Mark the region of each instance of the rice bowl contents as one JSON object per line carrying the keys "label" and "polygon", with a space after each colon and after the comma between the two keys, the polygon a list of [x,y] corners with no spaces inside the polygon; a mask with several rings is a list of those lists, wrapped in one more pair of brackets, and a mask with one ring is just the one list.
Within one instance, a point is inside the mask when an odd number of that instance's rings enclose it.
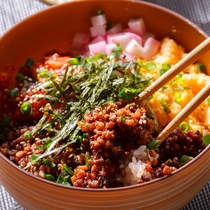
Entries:
{"label": "rice bowl contents", "polygon": [[[58,183],[75,187],[98,188],[104,188],[119,187],[147,182],[170,174],[195,157],[208,145],[210,132],[209,124],[210,105],[209,98],[202,103],[159,147],[149,146],[158,134],[194,96],[203,87],[210,81],[210,77],[204,73],[205,67],[201,64],[193,64],[186,69],[146,101],[142,102],[138,97],[139,93],[178,62],[185,54],[184,48],[168,37],[159,42],[146,29],[143,19],[132,19],[129,23],[130,29],[123,30],[119,25],[108,30],[106,40],[103,36],[107,33],[101,25],[107,24],[104,14],[98,23],[95,17],[92,22],[91,31],[92,40],[87,34],[77,34],[72,45],[80,48],[72,49],[72,53],[77,56],[64,56],[57,53],[45,57],[43,62],[37,62],[29,58],[16,76],[15,86],[9,88],[6,82],[1,84],[3,91],[1,96],[4,100],[2,107],[3,111],[0,123],[1,134],[0,139],[1,144],[0,151],[13,162],[23,169],[39,177]],[[141,25],[140,31],[132,31],[133,25]],[[8,75],[3,73],[0,77],[7,81]],[[77,45],[77,41],[84,37],[82,45]],[[138,49],[133,48],[138,45]]]}

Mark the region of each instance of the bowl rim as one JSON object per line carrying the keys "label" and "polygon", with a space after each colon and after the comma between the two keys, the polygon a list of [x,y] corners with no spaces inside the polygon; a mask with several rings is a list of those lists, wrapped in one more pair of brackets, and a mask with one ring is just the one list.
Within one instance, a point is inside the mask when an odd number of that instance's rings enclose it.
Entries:
{"label": "bowl rim", "polygon": [[[185,22],[186,22],[186,24],[190,25],[195,29],[201,34],[205,37],[207,38],[208,36],[207,32],[205,32],[202,28],[186,17],[170,9],[160,5],[154,3],[148,2],[147,2],[144,0],[131,0],[133,1],[127,0],[100,0],[101,1],[109,2],[114,1],[121,1],[125,2],[134,3],[145,5],[161,10],[167,13],[169,13]],[[51,6],[35,13],[24,18],[6,31],[0,38],[0,41],[10,33],[21,25],[33,18],[34,18],[39,15],[46,12],[56,10],[60,8],[64,7],[69,4],[75,4],[83,2],[88,2],[86,1],[93,2],[97,2],[98,0],[75,0],[67,2],[60,4]]]}
{"label": "bowl rim", "polygon": [[[168,179],[172,176],[174,176],[181,171],[187,168],[209,151],[210,147],[210,145],[208,145],[205,149],[192,160],[188,163],[170,174],[141,184],[137,184],[128,186],[100,189],[102,188],[85,188],[79,187],[67,186],[50,181],[36,176],[24,170],[19,167],[0,152],[0,158],[1,158],[10,165],[22,173],[24,173],[31,178],[45,183],[48,184],[54,185],[55,187],[64,188],[71,190],[82,191],[100,192],[119,191],[142,187],[146,185],[150,185],[154,183],[159,182],[163,180]],[[154,3],[144,1],[132,0],[133,1],[127,0],[100,0],[103,1],[107,2],[116,1],[121,1],[125,2],[136,3],[149,6],[155,8],[156,8],[180,19],[187,24],[192,26],[195,30],[206,38],[208,37],[207,33],[199,26],[194,23],[190,20],[182,15],[168,8],[158,5]],[[64,7],[69,4],[79,3],[83,2],[87,0],[86,0],[76,0],[68,2],[52,6],[49,7],[38,12],[27,17],[26,17],[5,32],[0,38],[0,44],[2,39],[7,36],[14,30],[19,27],[23,24],[31,19],[35,18],[39,15],[46,12],[50,12],[58,9]],[[91,2],[95,2],[99,0],[88,0],[90,3]]]}

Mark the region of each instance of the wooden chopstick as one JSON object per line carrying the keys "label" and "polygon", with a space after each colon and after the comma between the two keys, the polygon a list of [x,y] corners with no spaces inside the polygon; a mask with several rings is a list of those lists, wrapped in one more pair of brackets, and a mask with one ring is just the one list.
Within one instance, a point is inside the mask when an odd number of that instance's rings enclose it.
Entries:
{"label": "wooden chopstick", "polygon": [[160,77],[155,81],[139,95],[140,99],[143,100],[147,99],[150,96],[163,86],[172,79],[180,72],[193,63],[202,55],[209,50],[210,50],[210,37],[209,37],[206,39],[189,53],[181,60],[176,64],[169,70]]}
{"label": "wooden chopstick", "polygon": [[210,94],[210,83],[208,83],[191,101],[185,106],[171,122],[166,126],[158,136],[157,139],[161,141],[164,141],[178,125],[182,122],[198,107]]}
{"label": "wooden chopstick", "polygon": [[[205,40],[195,48],[180,61],[169,70],[162,76],[159,78],[153,83],[144,91],[139,95],[140,99],[143,100],[147,99],[147,98],[172,79],[180,72],[194,62],[203,54],[209,50],[210,50],[210,37],[209,37]],[[162,131],[158,136],[156,139],[161,141],[161,142],[165,140],[177,126],[189,116],[193,111],[195,109],[210,95],[210,84],[207,84],[179,113]]]}

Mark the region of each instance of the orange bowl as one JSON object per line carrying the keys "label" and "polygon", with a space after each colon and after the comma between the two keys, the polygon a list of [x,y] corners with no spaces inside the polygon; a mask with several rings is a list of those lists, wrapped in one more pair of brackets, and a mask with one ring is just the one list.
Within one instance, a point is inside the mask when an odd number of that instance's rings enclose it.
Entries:
{"label": "orange bowl", "polygon": [[[37,60],[41,60],[47,52],[51,52],[56,50],[62,53],[69,53],[73,35],[78,31],[83,32],[88,31],[90,26],[89,19],[97,10],[102,9],[111,22],[120,22],[125,26],[128,21],[131,17],[143,17],[146,23],[148,30],[156,35],[156,38],[160,40],[166,36],[170,37],[189,51],[196,47],[201,42],[206,39],[207,35],[200,29],[188,20],[181,16],[169,10],[156,5],[140,1],[118,0],[78,0],[55,6],[40,12],[24,20],[15,26],[0,38],[0,68],[2,72],[9,63],[15,69],[19,69],[29,56]],[[180,209],[194,198],[209,180],[210,176],[210,144],[207,148],[193,160],[167,177],[160,178],[144,184],[119,188],[105,189],[86,189],[69,187],[61,185],[30,175],[11,162],[2,154],[0,154],[0,182],[9,193],[20,205],[29,210],[46,209],[44,210],[72,209],[129,209],[166,209],[175,210]],[[210,52],[208,52],[198,60],[206,65],[208,74],[210,74]]]}

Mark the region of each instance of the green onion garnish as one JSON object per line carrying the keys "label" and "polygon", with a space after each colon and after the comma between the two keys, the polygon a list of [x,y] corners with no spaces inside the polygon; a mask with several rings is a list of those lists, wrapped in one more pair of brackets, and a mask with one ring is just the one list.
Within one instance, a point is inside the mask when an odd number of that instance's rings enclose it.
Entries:
{"label": "green onion garnish", "polygon": [[207,104],[210,105],[210,97],[208,98],[207,99]]}
{"label": "green onion garnish", "polygon": [[83,141],[83,139],[88,138],[87,133],[83,133],[83,135],[79,138],[79,142],[82,143]]}
{"label": "green onion garnish", "polygon": [[24,80],[24,75],[20,73],[18,73],[15,78],[17,82],[18,81],[19,82],[23,82]]}
{"label": "green onion garnish", "polygon": [[35,160],[38,159],[40,155],[41,154],[32,154],[30,159],[30,163],[31,162],[37,161]]}
{"label": "green onion garnish", "polygon": [[206,72],[206,68],[205,65],[201,63],[197,63],[198,72],[201,73],[205,73]]}
{"label": "green onion garnish", "polygon": [[51,169],[55,167],[56,165],[56,164],[52,162],[51,162],[48,158],[44,160],[43,163],[49,166]]}
{"label": "green onion garnish", "polygon": [[162,90],[166,90],[168,87],[169,86],[162,86]]}
{"label": "green onion garnish", "polygon": [[24,137],[29,140],[30,139],[32,138],[32,134],[31,131],[27,131],[24,133]]}
{"label": "green onion garnish", "polygon": [[11,98],[15,98],[18,94],[19,92],[19,88],[14,88],[8,92],[8,96]]}
{"label": "green onion garnish", "polygon": [[161,76],[170,69],[170,65],[168,64],[162,64],[162,68],[159,70],[160,76]]}
{"label": "green onion garnish", "polygon": [[163,108],[167,115],[168,114],[171,112],[171,111],[169,106],[167,102],[162,98],[160,101],[160,105],[161,104]]}
{"label": "green onion garnish", "polygon": [[107,55],[103,52],[100,52],[98,53],[94,56],[98,61],[98,59],[102,59]]}
{"label": "green onion garnish", "polygon": [[182,165],[186,164],[192,157],[185,155],[184,154],[181,158],[180,163]]}
{"label": "green onion garnish", "polygon": [[60,174],[57,179],[56,183],[57,183],[69,186],[71,185],[68,181],[66,177],[65,177],[61,174]]}
{"label": "green onion garnish", "polygon": [[63,166],[66,172],[68,172],[68,175],[69,173],[72,177],[74,174],[74,172],[65,164],[63,164]]}
{"label": "green onion garnish", "polygon": [[74,65],[79,65],[80,63],[80,61],[76,58],[70,58],[68,61],[69,64]]}
{"label": "green onion garnish", "polygon": [[39,76],[42,78],[47,78],[54,77],[55,79],[56,75],[56,74],[52,72],[48,71],[48,69],[41,69],[39,72]]}
{"label": "green onion garnish", "polygon": [[139,72],[137,73],[141,73],[140,72],[141,69],[144,65],[142,60],[138,58],[136,62],[138,65],[137,64],[137,69]]}
{"label": "green onion garnish", "polygon": [[30,58],[28,58],[25,63],[24,67],[29,68],[34,65],[35,61],[34,63],[34,59]]}
{"label": "green onion garnish", "polygon": [[144,65],[142,60],[138,58],[137,60],[138,66],[139,64],[142,68]]}
{"label": "green onion garnish", "polygon": [[88,161],[92,158],[90,156],[86,154],[85,157],[85,164],[89,169],[90,165]]}
{"label": "green onion garnish", "polygon": [[145,68],[150,71],[154,70],[156,67],[156,63],[155,65],[154,61],[149,61],[145,64]]}
{"label": "green onion garnish", "polygon": [[51,181],[55,182],[56,180],[54,176],[50,174],[46,174],[45,172],[44,177],[44,178],[50,181]]}
{"label": "green onion garnish", "polygon": [[122,99],[129,100],[133,99],[136,94],[138,91],[137,89],[131,88],[126,88],[124,87],[120,92],[118,96],[118,97]]}
{"label": "green onion garnish", "polygon": [[122,48],[120,44],[116,44],[116,48],[115,46],[112,50],[112,52],[118,52],[122,53],[123,49],[122,51]]}
{"label": "green onion garnish", "polygon": [[22,104],[20,108],[22,114],[27,114],[32,115],[32,107],[30,103],[26,102]]}
{"label": "green onion garnish", "polygon": [[148,101],[149,101],[154,98],[154,95],[152,95],[148,97],[147,100]]}
{"label": "green onion garnish", "polygon": [[126,118],[122,116],[120,116],[119,119],[121,122],[124,122]]}
{"label": "green onion garnish", "polygon": [[172,81],[171,79],[171,84],[172,86],[176,85],[180,84],[178,85],[183,85],[184,81],[183,80],[181,72],[180,74],[176,75],[176,76]]}
{"label": "green onion garnish", "polygon": [[103,15],[104,13],[104,11],[102,10],[98,10],[97,13],[97,15]]}
{"label": "green onion garnish", "polygon": [[204,136],[203,135],[202,139],[204,143],[205,146],[207,147],[210,143],[210,134],[208,134]]}
{"label": "green onion garnish", "polygon": [[43,147],[43,150],[47,150],[50,146],[52,142],[52,139],[49,137],[47,137],[45,141],[42,143]]}
{"label": "green onion garnish", "polygon": [[190,127],[189,123],[188,123],[184,121],[185,122],[183,122],[179,125],[179,129],[183,132],[185,133],[189,131]]}
{"label": "green onion garnish", "polygon": [[182,101],[182,96],[181,92],[175,92],[174,97],[174,101],[178,104],[180,104]]}
{"label": "green onion garnish", "polygon": [[156,149],[160,146],[161,142],[160,140],[153,140],[147,145],[147,149],[151,150],[155,150]]}

